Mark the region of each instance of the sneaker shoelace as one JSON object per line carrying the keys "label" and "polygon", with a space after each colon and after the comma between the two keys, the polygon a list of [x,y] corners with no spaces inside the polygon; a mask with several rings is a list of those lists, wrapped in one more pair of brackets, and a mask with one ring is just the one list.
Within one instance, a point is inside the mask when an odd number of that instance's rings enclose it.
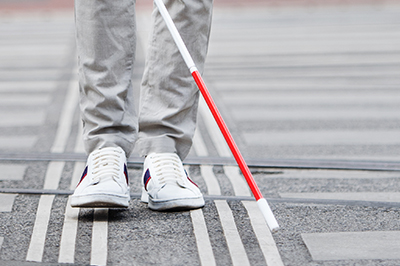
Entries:
{"label": "sneaker shoelace", "polygon": [[160,184],[173,183],[173,184],[177,183],[181,186],[184,186],[185,182],[181,171],[182,163],[177,155],[172,156],[169,154],[154,154],[153,157],[153,162],[154,170]]}
{"label": "sneaker shoelace", "polygon": [[122,152],[112,148],[104,148],[100,149],[93,154],[93,163],[92,180],[93,184],[98,184],[103,177],[112,177],[116,182],[119,177],[120,168],[119,164]]}

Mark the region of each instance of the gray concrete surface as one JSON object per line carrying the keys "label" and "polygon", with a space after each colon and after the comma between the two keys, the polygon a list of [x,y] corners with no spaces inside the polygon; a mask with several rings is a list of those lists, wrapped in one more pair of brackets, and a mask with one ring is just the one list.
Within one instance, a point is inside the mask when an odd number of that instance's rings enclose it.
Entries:
{"label": "gray concrete surface", "polygon": [[[141,165],[130,164],[129,173],[133,198],[127,210],[71,209],[68,204],[68,192],[72,191],[84,166],[77,100],[76,59],[74,41],[73,12],[8,13],[0,19],[0,190],[15,189],[14,193],[0,193],[0,265],[263,265],[400,265],[400,259],[384,247],[396,248],[400,228],[399,217],[400,172],[332,169],[250,168],[264,196],[268,199],[280,225],[280,231],[271,235],[247,189],[237,167],[222,165],[187,164],[187,170],[206,196],[206,205],[203,209],[189,212],[152,212],[139,200]],[[398,162],[399,158],[399,131],[400,6],[376,4],[372,5],[245,7],[237,8],[219,7],[215,9],[211,42],[204,78],[239,146],[246,158],[287,160],[303,159],[313,163],[317,159],[335,160],[340,159]],[[190,158],[231,156],[206,107],[200,105],[199,124]],[[133,84],[140,84],[149,25],[149,10],[138,11],[139,35],[137,63],[133,75]],[[75,154],[74,160],[42,160],[43,154],[50,158],[63,158]]]}

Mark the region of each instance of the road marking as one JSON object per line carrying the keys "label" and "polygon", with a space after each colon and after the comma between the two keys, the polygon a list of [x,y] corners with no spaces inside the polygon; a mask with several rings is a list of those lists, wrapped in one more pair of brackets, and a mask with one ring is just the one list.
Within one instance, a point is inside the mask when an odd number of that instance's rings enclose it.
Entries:
{"label": "road marking", "polygon": [[12,164],[0,164],[0,174],[1,172],[0,180],[23,180],[24,174],[26,170],[27,166],[28,165],[24,165],[20,164],[18,165]]}
{"label": "road marking", "polygon": [[199,105],[199,111],[204,121],[210,136],[216,149],[217,149],[218,153],[221,157],[232,157],[232,154],[225,140],[216,123],[203,98],[201,97],[200,96]]}
{"label": "road marking", "polygon": [[26,260],[29,261],[41,262],[42,260],[47,229],[51,211],[53,201],[55,197],[54,195],[42,195],[40,198],[36,216],[35,222],[27,255]]}
{"label": "road marking", "polygon": [[314,91],[291,92],[289,98],[286,91],[277,92],[265,91],[252,92],[250,95],[248,91],[241,91],[243,92],[227,94],[223,96],[224,102],[226,105],[233,104],[237,106],[241,105],[252,106],[256,105],[269,106],[291,105],[292,106],[305,106],[314,104],[323,105],[334,105],[349,106],[362,104],[366,105],[389,104],[396,104],[400,102],[400,95],[399,91],[375,91],[371,92],[361,91],[353,91],[345,94],[341,91],[325,91],[322,93],[317,93]]}
{"label": "road marking", "polygon": [[[212,249],[211,243],[209,237],[208,231],[206,225],[203,212],[200,208],[196,210],[191,210],[190,213],[193,225],[193,229],[199,254],[201,265],[205,266],[211,265],[209,266],[215,265],[215,258]],[[211,193],[215,192],[220,194],[219,186],[218,181],[216,184],[217,190],[212,188],[210,183],[210,178],[208,178],[208,183],[204,176],[205,173],[202,170],[202,176],[206,183],[207,189],[209,193],[211,188]],[[189,171],[189,167],[186,167],[186,170]],[[211,170],[212,172],[212,167],[209,167]],[[212,175],[214,178],[215,180],[215,175]]]}
{"label": "road marking", "polygon": [[61,153],[64,151],[71,129],[73,121],[74,115],[78,101],[79,95],[79,91],[77,85],[76,79],[71,79],[63,109],[59,121],[58,128],[55,140],[51,150],[52,153]]}
{"label": "road marking", "polygon": [[338,200],[344,200],[367,201],[390,202],[400,202],[400,192],[327,192],[325,193],[278,193],[283,198],[287,198],[310,199],[317,199]]}
{"label": "road marking", "polygon": [[197,246],[200,259],[201,265],[206,266],[211,266],[216,265],[214,256],[210,240],[203,213],[201,209],[191,210],[190,213],[193,225],[194,232]]}
{"label": "road marking", "polygon": [[400,259],[400,247],[399,243],[400,235],[400,231],[373,231],[371,232],[348,232],[326,233],[312,233],[302,234],[303,239],[314,260],[349,260],[374,259],[391,260]]}
{"label": "road marking", "polygon": [[10,212],[12,211],[12,207],[16,196],[16,194],[0,194],[0,212]]}
{"label": "road marking", "polygon": [[38,126],[42,125],[45,121],[46,113],[44,110],[25,111],[9,111],[5,110],[0,113],[0,126],[3,127],[7,127],[30,126]]}
{"label": "road marking", "polygon": [[[357,83],[351,83],[344,79],[327,78],[323,79],[313,78],[293,78],[285,80],[278,78],[272,78],[259,81],[255,80],[251,83],[246,80],[214,80],[213,85],[218,88],[218,91],[223,94],[228,93],[244,92],[243,88],[246,88],[245,92],[261,92],[270,91],[272,92],[290,90],[294,92],[312,90],[317,92],[323,89],[339,89],[348,91],[352,90],[357,91],[363,91],[367,89],[375,89],[378,85],[369,79],[361,80],[357,80]],[[381,90],[391,90],[397,93],[398,84],[389,78],[378,80]]]}
{"label": "road marking", "polygon": [[43,106],[49,104],[51,101],[51,95],[49,94],[39,94],[33,95],[19,94],[17,95],[3,95],[0,99],[0,105],[3,106],[13,106],[17,105],[30,106]]}
{"label": "road marking", "polygon": [[[42,195],[40,198],[36,215],[36,217],[30,242],[27,255],[26,260],[29,261],[41,262],[43,254],[48,225],[49,220],[53,201],[56,195]],[[46,174],[45,179],[44,189],[57,189],[65,163],[66,162],[50,162],[48,166]]]}
{"label": "road marking", "polygon": [[44,189],[55,190],[57,189],[60,181],[65,162],[61,162],[53,161],[55,162],[50,162],[48,166],[45,178],[44,187],[43,186]]}
{"label": "road marking", "polygon": [[284,265],[273,237],[267,225],[263,216],[258,207],[257,202],[253,201],[242,201],[242,202],[246,209],[250,218],[251,223],[255,234],[259,243],[261,249],[268,266],[282,266]]}
{"label": "road marking", "polygon": [[[213,171],[213,166],[205,165],[201,165],[200,168],[201,174],[206,184],[208,193],[210,195],[221,195],[221,191],[220,188],[219,183]],[[208,156],[208,151],[201,134],[198,130],[195,133],[193,140],[193,147],[195,151],[198,156]]]}
{"label": "road marking", "polygon": [[78,208],[72,208],[70,205],[70,200],[69,198],[66,207],[64,221],[62,234],[60,242],[60,248],[58,262],[61,263],[74,263],[75,251],[76,240],[78,224],[79,213],[80,209]]}
{"label": "road marking", "polygon": [[226,176],[227,176],[231,183],[233,187],[234,193],[237,196],[252,196],[249,189],[247,184],[244,178],[240,173],[240,168],[236,166],[224,166],[223,168]]}
{"label": "road marking", "polygon": [[[53,201],[55,197],[54,195],[42,195],[40,198],[33,230],[26,260],[31,261],[41,262],[42,260],[48,224],[50,216]],[[70,86],[67,93],[67,98],[63,107],[56,134],[56,137],[51,148],[51,153],[60,153],[64,152],[68,137],[70,133],[72,123],[73,113],[75,112],[76,106],[78,100],[76,94],[77,94],[75,86],[73,86],[74,80],[70,80]],[[65,163],[66,162],[50,162],[48,166],[45,178],[44,189],[57,189]]]}
{"label": "road marking", "polygon": [[[78,227],[78,221],[80,208],[72,208],[70,204],[70,198],[68,200],[65,212],[64,224],[60,244],[60,250],[58,262],[61,263],[74,263],[75,250],[76,244],[76,239]],[[72,176],[70,184],[70,190],[74,190],[79,181],[82,172],[85,166],[85,162],[76,162],[74,166],[74,170]],[[77,153],[82,153],[84,152],[82,136],[82,131],[83,129],[82,124],[80,124],[77,135],[76,142],[74,150]]]}
{"label": "road marking", "polygon": [[208,195],[221,195],[221,192],[219,184],[215,175],[213,171],[213,166],[207,165],[201,165],[200,168],[201,174],[206,184],[208,192]]}
{"label": "road marking", "polygon": [[367,171],[353,170],[349,171],[343,170],[335,170],[331,169],[327,170],[323,169],[278,169],[270,168],[267,170],[265,170],[265,175],[263,175],[263,178],[279,178],[281,179],[286,178],[309,179],[315,178],[324,179],[365,179],[400,178],[399,172],[395,171]]}
{"label": "road marking", "polygon": [[32,148],[35,143],[37,142],[38,138],[37,136],[31,136],[27,135],[29,136],[4,136],[0,137],[0,147],[3,149],[11,149],[15,150],[20,149],[28,149]]}
{"label": "road marking", "polygon": [[53,91],[56,86],[57,85],[55,81],[0,81],[0,92],[6,93],[11,92],[11,93],[20,92],[33,92],[37,93],[46,92],[50,93],[49,92]]}
{"label": "road marking", "polygon": [[400,130],[335,130],[301,131],[293,130],[289,132],[285,131],[269,131],[247,132],[243,134],[246,141],[249,145],[266,145],[270,146],[283,145],[291,145],[295,146],[304,145],[400,145]]}
{"label": "road marking", "polygon": [[200,131],[197,129],[194,134],[192,147],[194,148],[195,152],[198,156],[207,157],[209,154],[208,150],[206,146],[203,138]]}
{"label": "road marking", "polygon": [[250,265],[247,255],[236,226],[232,212],[229,206],[226,201],[222,200],[214,200],[215,204],[217,208],[218,213],[225,236],[230,254],[231,256],[233,265],[242,266]]}
{"label": "road marking", "polygon": [[92,233],[91,257],[90,265],[107,265],[107,255],[108,251],[107,247],[108,241],[107,242],[108,234],[108,208],[98,208],[94,210],[94,215]]}
{"label": "road marking", "polygon": [[[78,221],[80,208],[72,208],[70,204],[70,198],[68,200],[65,212],[63,228],[60,243],[60,249],[58,261],[60,263],[74,263],[76,240],[78,225]],[[85,166],[85,163],[81,162],[76,162],[75,164],[70,186],[70,190],[74,190],[77,183],[78,183],[79,177],[81,173]]]}
{"label": "road marking", "polygon": [[384,109],[372,106],[368,107],[357,107],[344,109],[340,107],[328,108],[316,108],[306,107],[299,109],[279,109],[271,107],[257,107],[259,106],[251,107],[247,106],[243,109],[238,107],[232,110],[232,114],[238,123],[243,122],[241,121],[264,123],[268,121],[289,121],[324,120],[341,120],[346,121],[358,119],[359,120],[364,119],[368,120],[383,119],[397,119],[400,115],[400,109]]}

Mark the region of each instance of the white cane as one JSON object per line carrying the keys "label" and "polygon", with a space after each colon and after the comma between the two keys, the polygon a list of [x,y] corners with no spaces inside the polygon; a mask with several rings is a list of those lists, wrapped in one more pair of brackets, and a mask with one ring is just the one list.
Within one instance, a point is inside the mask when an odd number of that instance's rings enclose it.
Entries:
{"label": "white cane", "polygon": [[229,131],[208,90],[201,76],[196,67],[192,58],[166,8],[162,0],[154,0],[156,5],[166,24],[187,66],[204,98],[228,145],[240,168],[252,192],[263,215],[271,231],[278,231],[279,226],[267,202],[263,197],[251,173]]}

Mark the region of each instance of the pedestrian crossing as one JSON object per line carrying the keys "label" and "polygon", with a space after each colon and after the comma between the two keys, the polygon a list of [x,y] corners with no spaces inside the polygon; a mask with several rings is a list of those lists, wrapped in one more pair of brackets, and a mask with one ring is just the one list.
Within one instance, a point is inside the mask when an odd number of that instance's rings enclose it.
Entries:
{"label": "pedestrian crossing", "polygon": [[[397,262],[395,242],[398,237],[398,213],[396,208],[364,207],[364,203],[399,203],[399,172],[350,171],[315,169],[251,169],[265,197],[282,200],[273,202],[272,207],[282,228],[280,232],[271,235],[255,201],[250,200],[251,193],[237,165],[184,165],[187,171],[206,196],[205,208],[186,212],[152,212],[139,200],[141,168],[135,165],[129,168],[132,198],[128,210],[104,209],[78,209],[70,207],[67,195],[57,194],[40,195],[19,193],[0,194],[0,263],[20,263],[31,262],[35,265],[59,265],[63,264],[84,265],[284,265],[332,265],[339,260],[366,260],[372,265],[379,259],[390,260],[393,265]],[[62,16],[43,20],[36,18],[17,19],[5,26],[0,18],[0,32],[9,37],[0,41],[0,85],[0,152],[39,152],[83,154],[82,131],[78,116],[78,93],[73,44],[73,20]],[[397,78],[393,78],[392,67],[385,69],[390,77],[382,82],[382,90],[375,90],[370,94],[363,94],[363,89],[376,86],[364,80],[340,79],[327,76],[323,80],[310,76],[299,78],[300,72],[276,85],[277,76],[261,79],[234,80],[214,79],[214,74],[208,72],[206,82],[210,81],[228,121],[253,122],[245,116],[264,105],[272,105],[281,109],[276,119],[262,109],[253,119],[257,122],[283,121],[292,114],[281,106],[295,104],[297,97],[300,105],[309,106],[316,102],[328,105],[338,101],[345,105],[353,104],[360,100],[364,104],[395,104],[397,100]],[[85,166],[84,162],[55,160],[42,162],[6,161],[0,163],[0,187],[32,189],[51,191],[73,191]],[[218,156],[231,158],[231,153],[205,104],[202,100],[199,107],[199,127],[195,134],[191,156],[198,157]],[[281,147],[286,143],[296,146],[298,142],[327,143],[311,130],[283,131],[272,132],[267,139],[258,125],[240,134],[241,125],[232,122],[233,132],[251,146]],[[225,49],[230,37],[217,34],[209,56],[210,70],[222,62],[233,64],[231,71],[221,72],[221,77],[242,76],[233,66],[249,55],[232,57],[230,48]],[[305,58],[310,65],[323,61],[328,67],[334,67],[324,54],[312,55],[304,54],[309,48],[302,46],[298,56],[267,57],[277,64],[298,66]],[[373,139],[377,144],[397,142],[397,131],[375,130],[355,140],[362,143]],[[384,64],[397,63],[397,57],[387,52],[381,58],[375,54],[368,58],[349,55],[348,65],[380,61]],[[373,25],[370,33],[361,35],[366,39],[379,35],[385,39],[393,32]],[[298,112],[299,120],[324,114],[316,114],[310,109],[310,113]],[[352,94],[342,98],[335,90],[352,88]],[[334,136],[351,145],[347,131]],[[320,85],[332,88],[327,97],[318,92]],[[296,99],[285,99],[281,88],[292,93]],[[253,56],[254,62],[265,65],[265,57]],[[351,35],[332,26],[331,30],[346,36]],[[227,112],[227,106],[237,104],[239,109]],[[148,33],[139,31],[140,43]],[[278,45],[272,43],[269,49],[279,51]],[[245,59],[242,65],[245,69],[252,66]],[[332,132],[328,130],[318,132],[325,137]],[[243,93],[244,84],[253,94]],[[235,44],[235,49],[245,45],[244,41]],[[19,75],[9,72],[9,67],[15,68]],[[21,44],[22,35],[28,36],[25,44]],[[17,52],[11,51],[14,43],[18,43]],[[269,97],[264,96],[266,83],[268,87]],[[325,32],[326,37],[332,39],[333,33]],[[365,251],[371,248],[376,250],[368,255]],[[252,36],[253,32],[243,31],[244,35]],[[375,43],[382,46],[384,39]],[[323,45],[328,41],[316,40]],[[40,71],[27,71],[37,67]],[[333,201],[343,201],[338,206]],[[279,30],[267,34],[279,34]],[[295,38],[298,29],[292,32]],[[297,138],[291,142],[293,134]],[[387,136],[378,141],[379,136]],[[327,250],[335,252],[327,255]],[[345,242],[350,244],[343,248]]]}

